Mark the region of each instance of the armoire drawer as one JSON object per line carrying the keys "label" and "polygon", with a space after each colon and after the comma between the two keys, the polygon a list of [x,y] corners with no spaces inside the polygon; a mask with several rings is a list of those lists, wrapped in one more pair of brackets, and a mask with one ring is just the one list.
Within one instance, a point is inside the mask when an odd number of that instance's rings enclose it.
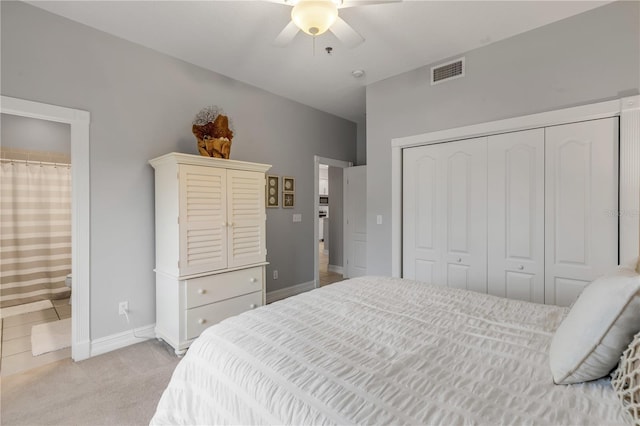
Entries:
{"label": "armoire drawer", "polygon": [[200,335],[206,328],[227,318],[258,307],[262,305],[262,292],[260,291],[254,293],[248,294],[208,305],[195,308],[185,311],[186,319],[186,339],[192,339]]}
{"label": "armoire drawer", "polygon": [[262,267],[257,267],[191,279],[186,281],[185,289],[186,295],[186,308],[188,309],[232,298],[238,296],[259,291],[263,289],[262,274]]}

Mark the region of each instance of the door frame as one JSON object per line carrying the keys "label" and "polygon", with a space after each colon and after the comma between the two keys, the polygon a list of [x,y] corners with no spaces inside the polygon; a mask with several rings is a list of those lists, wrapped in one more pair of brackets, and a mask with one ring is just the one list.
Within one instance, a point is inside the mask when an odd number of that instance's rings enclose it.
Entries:
{"label": "door frame", "polygon": [[90,113],[86,111],[4,96],[0,98],[0,112],[6,114],[63,123],[70,124],[72,176],[72,264],[73,284],[71,296],[72,304],[72,339],[71,344],[72,360],[77,361],[89,358],[91,354],[90,325],[90,174],[89,140],[90,136]]}
{"label": "door frame", "polygon": [[503,133],[604,118],[619,117],[620,138],[619,143],[619,209],[616,213],[619,217],[619,257],[622,264],[640,256],[640,95],[518,117],[426,133],[407,137],[395,138],[391,140],[392,162],[391,200],[392,204],[391,231],[392,235],[392,277],[402,277],[402,150],[406,148]]}
{"label": "door frame", "polygon": [[[319,254],[318,250],[319,232],[319,218],[318,214],[319,208],[319,164],[325,164],[331,167],[347,168],[353,166],[352,162],[327,158],[314,155],[314,206],[313,210],[314,244],[314,288],[320,288],[319,277],[319,264],[318,260]],[[343,190],[343,212],[346,206],[344,198],[345,194]],[[343,213],[343,222],[346,220],[346,214]],[[343,236],[343,248],[344,246],[344,234]],[[342,229],[345,229],[344,224]]]}

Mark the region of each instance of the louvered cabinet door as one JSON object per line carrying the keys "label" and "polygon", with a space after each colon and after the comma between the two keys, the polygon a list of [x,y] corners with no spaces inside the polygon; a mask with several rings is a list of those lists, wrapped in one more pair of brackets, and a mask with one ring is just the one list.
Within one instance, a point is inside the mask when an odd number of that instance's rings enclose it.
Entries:
{"label": "louvered cabinet door", "polygon": [[266,218],[264,200],[265,192],[265,174],[257,172],[234,170],[227,170],[227,187],[228,191],[227,201],[228,223],[228,267],[230,268],[262,262],[266,261]]}
{"label": "louvered cabinet door", "polygon": [[190,165],[179,165],[179,186],[180,258],[179,267],[181,276],[184,276],[227,268],[227,211],[225,202],[227,194],[226,175],[228,171],[221,169]]}

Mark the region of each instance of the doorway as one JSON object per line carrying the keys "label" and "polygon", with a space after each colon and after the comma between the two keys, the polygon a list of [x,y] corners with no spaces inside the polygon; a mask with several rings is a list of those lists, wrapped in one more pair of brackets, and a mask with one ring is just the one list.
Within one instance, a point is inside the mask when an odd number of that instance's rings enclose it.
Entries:
{"label": "doorway", "polygon": [[73,109],[15,98],[2,96],[0,106],[0,112],[9,115],[37,119],[69,125],[71,162],[73,166],[71,170],[71,269],[73,280],[73,290],[71,294],[71,356],[74,361],[82,360],[90,357],[91,344],[90,339],[90,301],[89,297],[90,285],[90,229],[89,222],[90,218],[89,153],[89,134],[90,114],[86,111]]}
{"label": "doorway", "polygon": [[344,250],[343,236],[344,224],[344,202],[343,183],[344,169],[353,166],[350,162],[314,156],[314,282],[316,288],[343,280]]}
{"label": "doorway", "polygon": [[0,370],[3,377],[70,357],[71,329],[71,193],[70,126],[67,124],[1,113],[2,140],[0,166],[0,178],[3,182],[0,243],[2,247],[2,290],[0,294],[2,348]]}

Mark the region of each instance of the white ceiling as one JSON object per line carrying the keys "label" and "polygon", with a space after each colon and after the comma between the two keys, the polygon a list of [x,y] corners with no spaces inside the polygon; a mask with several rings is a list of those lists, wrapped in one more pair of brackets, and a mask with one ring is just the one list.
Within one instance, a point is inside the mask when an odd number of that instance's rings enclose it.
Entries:
{"label": "white ceiling", "polygon": [[[267,1],[28,1],[33,5],[87,25],[321,110],[354,121],[362,121],[365,113],[365,86],[372,83],[571,16],[601,6],[609,1],[406,1],[398,3],[362,6],[340,9],[340,16],[367,40],[355,49],[347,49],[329,32],[316,38],[315,56],[312,37],[300,32],[289,47],[281,48],[272,45],[273,40],[290,20],[290,6]],[[350,73],[357,68],[365,70],[366,76],[356,80]],[[327,45],[333,47],[333,54],[327,55],[324,50]]]}

